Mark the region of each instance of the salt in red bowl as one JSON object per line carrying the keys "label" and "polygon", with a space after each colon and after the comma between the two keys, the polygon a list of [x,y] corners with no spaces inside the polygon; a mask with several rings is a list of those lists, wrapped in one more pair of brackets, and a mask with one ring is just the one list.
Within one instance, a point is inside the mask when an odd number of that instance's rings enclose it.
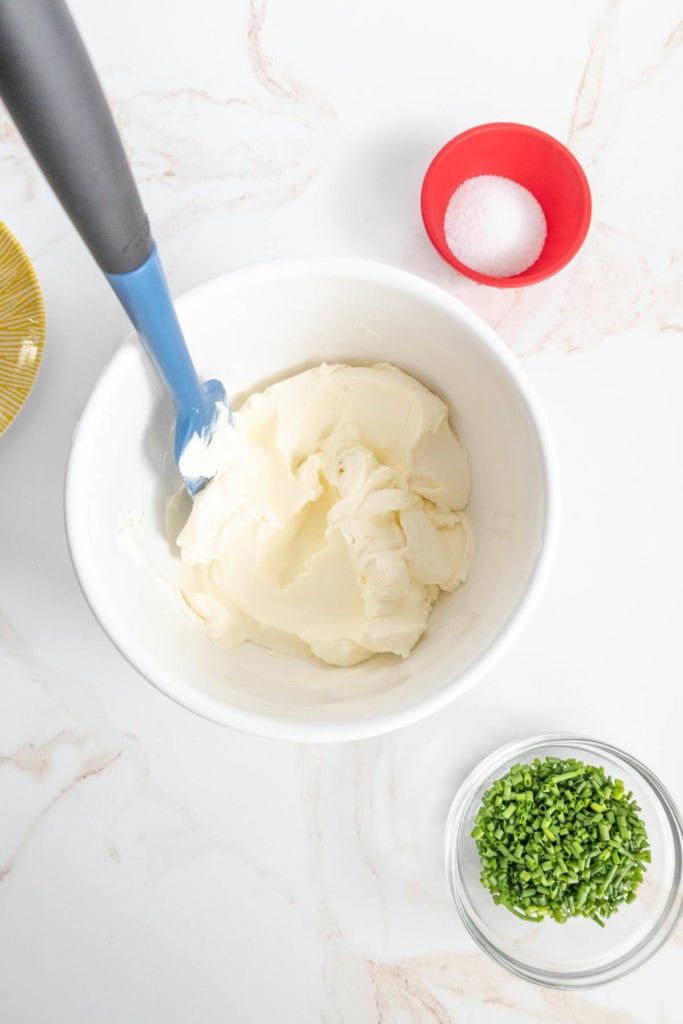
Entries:
{"label": "salt in red bowl", "polygon": [[[587,233],[591,217],[591,193],[585,174],[573,154],[555,138],[533,127],[516,123],[498,122],[474,127],[453,138],[435,156],[425,175],[421,197],[422,216],[428,235],[440,255],[459,272],[480,283],[502,288],[519,287],[545,280],[566,266],[579,250]],[[444,228],[446,209],[453,193],[465,180],[480,175],[496,175],[512,179],[529,190],[541,205],[547,221],[547,236],[542,252],[534,264],[521,273],[511,277],[493,277],[471,269],[456,258],[447,246]]]}

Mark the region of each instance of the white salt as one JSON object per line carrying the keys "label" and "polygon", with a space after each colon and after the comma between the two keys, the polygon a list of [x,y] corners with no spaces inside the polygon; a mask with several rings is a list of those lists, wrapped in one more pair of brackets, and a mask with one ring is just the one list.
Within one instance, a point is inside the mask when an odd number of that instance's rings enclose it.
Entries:
{"label": "white salt", "polygon": [[444,225],[447,245],[454,256],[472,270],[493,277],[512,277],[529,268],[538,258],[543,248],[547,232],[546,220],[542,208],[534,196],[524,187],[509,178],[493,175],[480,175],[466,180],[453,193],[447,207]]}

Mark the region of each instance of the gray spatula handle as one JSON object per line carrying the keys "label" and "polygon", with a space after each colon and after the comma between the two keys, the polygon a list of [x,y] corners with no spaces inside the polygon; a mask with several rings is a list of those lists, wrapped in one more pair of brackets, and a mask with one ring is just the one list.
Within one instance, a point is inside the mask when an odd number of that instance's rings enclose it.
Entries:
{"label": "gray spatula handle", "polygon": [[12,117],[60,201],[103,272],[116,275],[137,269],[150,255],[153,244],[148,222],[118,133],[98,78],[64,0],[0,0],[0,93]]}

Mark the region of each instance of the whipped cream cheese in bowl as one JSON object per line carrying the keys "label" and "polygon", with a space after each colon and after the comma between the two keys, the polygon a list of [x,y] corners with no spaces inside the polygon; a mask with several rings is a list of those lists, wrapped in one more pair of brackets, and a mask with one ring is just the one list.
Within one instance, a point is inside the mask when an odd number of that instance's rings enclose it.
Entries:
{"label": "whipped cream cheese in bowl", "polygon": [[434,602],[442,591],[451,592],[466,579],[473,553],[471,529],[463,511],[471,494],[468,456],[449,427],[447,405],[403,371],[384,363],[371,367],[324,364],[286,379],[250,397],[231,423],[226,419],[205,448],[195,434],[199,448],[184,455],[190,477],[205,476],[211,480],[195,498],[188,521],[177,539],[181,559],[189,570],[181,576],[180,592],[213,641],[228,647],[250,639],[275,652],[313,655],[330,665],[351,666],[382,652],[407,657],[423,633]]}
{"label": "whipped cream cheese in bowl", "polygon": [[[195,500],[168,501],[179,485],[170,447],[172,412],[136,341],[125,342],[99,380],[75,433],[66,482],[66,528],[75,569],[92,609],[118,648],[147,679],[186,707],[225,725],[269,736],[318,742],[375,735],[419,719],[454,699],[486,673],[522,627],[547,576],[556,536],[558,495],[554,457],[543,415],[521,369],[494,332],[458,301],[414,275],[382,265],[353,259],[300,259],[259,264],[209,282],[178,300],[178,312],[199,373],[224,379],[237,411],[234,433],[219,457],[220,473]],[[218,455],[207,451],[193,453],[199,461]],[[124,403],[126,418],[113,414]]]}

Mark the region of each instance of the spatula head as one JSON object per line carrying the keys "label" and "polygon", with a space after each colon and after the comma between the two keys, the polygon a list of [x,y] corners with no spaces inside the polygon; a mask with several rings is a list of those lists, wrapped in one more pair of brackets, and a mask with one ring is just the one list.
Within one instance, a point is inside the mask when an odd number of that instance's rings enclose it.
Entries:
{"label": "spatula head", "polygon": [[[203,443],[208,444],[219,418],[219,410],[224,410],[227,403],[225,389],[222,383],[214,378],[202,384],[201,389],[206,400],[200,407],[193,408],[190,414],[179,415],[176,420],[174,446],[175,461],[180,471],[182,455],[189,441],[197,434]],[[197,477],[182,475],[184,485],[192,497],[207,483],[208,478],[203,476]]]}

